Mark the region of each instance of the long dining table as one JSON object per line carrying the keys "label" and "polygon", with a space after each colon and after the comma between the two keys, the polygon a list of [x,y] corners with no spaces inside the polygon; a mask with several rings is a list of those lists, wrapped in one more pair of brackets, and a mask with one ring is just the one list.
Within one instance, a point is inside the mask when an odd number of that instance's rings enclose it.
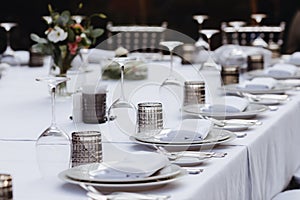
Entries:
{"label": "long dining table", "polygon": [[[218,152],[227,152],[226,156],[222,158],[213,158],[198,166],[204,169],[203,173],[195,174],[188,174],[175,181],[162,186],[135,192],[170,195],[172,199],[203,199],[207,200],[224,199],[236,200],[245,199],[269,199],[287,187],[294,173],[300,165],[299,145],[300,139],[299,129],[300,97],[298,90],[290,90],[286,92],[290,97],[288,101],[281,103],[276,111],[266,111],[257,115],[256,119],[260,120],[263,124],[251,127],[246,132],[246,136],[215,146],[212,150]],[[36,82],[34,78],[50,74],[48,66],[39,67],[17,66],[6,70],[0,80],[1,101],[0,108],[0,119],[1,123],[0,130],[0,173],[10,173],[13,178],[13,193],[14,199],[88,199],[85,190],[78,185],[64,182],[58,177],[48,180],[43,179],[39,171],[36,158],[35,143],[38,137],[45,128],[49,126],[51,118],[50,96],[47,84]],[[108,123],[98,124],[87,124],[80,122],[75,122],[70,119],[73,107],[72,97],[56,98],[56,115],[58,125],[70,136],[73,131],[90,130],[98,130],[102,133],[103,161],[118,160],[125,153],[139,151],[153,151],[152,149],[137,143],[129,139],[128,135],[108,129]],[[195,68],[178,63],[173,69],[185,78],[198,79],[194,72]],[[86,73],[84,80],[97,82],[101,71],[99,64],[93,64],[90,71]],[[108,104],[119,94],[108,90]],[[118,87],[118,81],[106,81],[107,84],[111,84],[109,88]],[[167,66],[164,70],[168,71],[169,63],[160,63],[158,69],[162,70],[162,65]],[[137,85],[133,80],[131,85]]]}

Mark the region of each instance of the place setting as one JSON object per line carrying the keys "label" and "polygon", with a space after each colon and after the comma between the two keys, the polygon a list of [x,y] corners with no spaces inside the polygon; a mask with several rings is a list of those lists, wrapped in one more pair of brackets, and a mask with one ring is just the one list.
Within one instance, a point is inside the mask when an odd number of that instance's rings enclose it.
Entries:
{"label": "place setting", "polygon": [[143,102],[138,105],[137,128],[136,133],[130,136],[130,140],[138,144],[146,145],[148,147],[156,149],[156,146],[161,146],[170,151],[193,150],[197,149],[198,150],[205,147],[209,148],[215,145],[227,142],[232,140],[236,138],[236,135],[229,131],[219,129],[215,129],[212,121],[204,119],[181,118],[176,126],[170,127],[166,127],[164,122],[163,105],[158,102]]}
{"label": "place setting", "polygon": [[230,84],[222,86],[222,90],[223,90],[227,93],[231,94],[235,94],[239,92],[242,92],[254,94],[285,94],[285,92],[292,89],[293,87],[289,85],[285,84],[283,84],[279,81],[271,77],[256,77],[252,79],[244,81],[245,82],[234,84]]}
{"label": "place setting", "polygon": [[[140,192],[151,190],[176,181],[189,173],[189,171],[174,163],[170,162],[167,156],[158,152],[144,151],[128,152],[123,150],[119,152],[119,159],[107,159],[103,157],[102,138],[102,133],[98,131],[79,131],[72,133],[71,146],[72,144],[71,161],[71,167],[63,170],[57,175],[64,182],[77,185],[87,191],[87,195],[93,199],[151,199],[168,199],[172,196],[162,194],[158,195],[139,193]],[[148,162],[150,158],[151,162]]]}
{"label": "place setting", "polygon": [[257,77],[271,77],[278,80],[293,79],[300,79],[300,69],[296,65],[287,63],[277,63],[264,69],[254,70],[248,71],[250,72],[245,73],[245,76],[247,76],[251,79]]}
{"label": "place setting", "polygon": [[[86,189],[91,186],[97,189],[97,191],[111,192],[116,190],[121,191],[130,191],[135,192],[153,189],[175,181],[181,178],[187,174],[187,171],[177,165],[170,163],[168,159],[165,155],[154,152],[143,151],[132,153],[126,153],[120,160],[114,161],[105,161],[94,163],[84,164],[67,169],[58,174],[59,178],[66,182],[76,184]],[[153,162],[146,162],[150,159]]]}
{"label": "place setting", "polygon": [[220,103],[210,104],[196,104],[188,105],[183,107],[183,112],[201,117],[209,117],[217,119],[248,119],[253,118],[257,115],[269,109],[268,108],[267,106],[251,103],[246,99],[241,97],[226,95],[228,96],[225,96],[221,97]]}

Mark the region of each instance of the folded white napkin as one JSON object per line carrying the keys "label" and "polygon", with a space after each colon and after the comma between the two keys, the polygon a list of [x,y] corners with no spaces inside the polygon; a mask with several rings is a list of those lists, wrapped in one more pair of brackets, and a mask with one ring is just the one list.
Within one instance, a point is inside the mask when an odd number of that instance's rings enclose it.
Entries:
{"label": "folded white napkin", "polygon": [[115,51],[109,50],[99,49],[93,48],[95,49],[90,49],[88,57],[88,61],[91,63],[97,63],[101,62],[101,60],[109,58],[111,58],[115,57]]}
{"label": "folded white napkin", "polygon": [[300,65],[300,52],[294,52],[291,56],[289,62],[296,65]]}
{"label": "folded white napkin", "polygon": [[30,55],[29,51],[22,50],[19,50],[15,51],[15,53],[16,59],[17,57],[21,65],[27,65],[29,63],[29,59]]}
{"label": "folded white napkin", "polygon": [[9,64],[5,63],[0,63],[0,75],[1,73],[1,72],[6,70],[11,66]]}
{"label": "folded white napkin", "polygon": [[253,90],[258,90],[271,89],[275,87],[277,83],[277,82],[274,78],[268,77],[256,77],[249,81],[249,80],[246,81],[238,85],[240,86],[237,87]]}
{"label": "folded white napkin", "polygon": [[269,68],[267,68],[265,72],[270,75],[278,77],[288,77],[293,76],[297,73],[299,69],[295,65],[291,64],[283,63],[278,63]]}
{"label": "folded white napkin", "polygon": [[129,153],[124,159],[117,162],[109,162],[105,163],[105,162],[100,165],[99,169],[95,170],[89,172],[89,175],[95,178],[106,179],[135,179],[148,177],[152,175],[159,170],[166,166],[170,164],[168,158],[164,155],[157,153],[144,151],[140,151],[142,152]]}
{"label": "folded white napkin", "polygon": [[209,120],[201,119],[186,119],[184,120],[183,120],[179,129],[177,130],[163,130],[166,132],[159,137],[161,141],[180,142],[185,142],[200,141],[206,138],[206,137],[213,127],[213,123]]}
{"label": "folded white napkin", "polygon": [[226,97],[221,97],[224,99],[221,101],[225,103],[223,104],[214,104],[203,108],[203,111],[212,112],[224,112],[231,113],[242,112],[246,109],[249,104],[249,102],[247,99],[239,97],[233,96],[224,96]]}

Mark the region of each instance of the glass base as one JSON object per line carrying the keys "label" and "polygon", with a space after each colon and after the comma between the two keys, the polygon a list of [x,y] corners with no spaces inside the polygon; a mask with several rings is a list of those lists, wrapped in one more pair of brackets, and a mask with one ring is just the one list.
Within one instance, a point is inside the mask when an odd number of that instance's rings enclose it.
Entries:
{"label": "glass base", "polygon": [[173,77],[168,77],[170,78],[165,79],[161,85],[161,87],[169,85],[176,86],[183,86],[183,85],[180,81]]}

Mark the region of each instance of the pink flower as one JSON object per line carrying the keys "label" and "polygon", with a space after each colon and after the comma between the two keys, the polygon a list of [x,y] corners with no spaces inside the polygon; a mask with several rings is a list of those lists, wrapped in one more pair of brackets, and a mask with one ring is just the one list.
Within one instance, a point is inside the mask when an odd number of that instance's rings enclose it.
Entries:
{"label": "pink flower", "polygon": [[74,42],[79,43],[80,43],[82,39],[81,36],[76,36],[76,41]]}
{"label": "pink flower", "polygon": [[78,43],[76,42],[72,43],[68,43],[68,48],[71,54],[72,55],[76,55],[76,54],[78,47]]}

